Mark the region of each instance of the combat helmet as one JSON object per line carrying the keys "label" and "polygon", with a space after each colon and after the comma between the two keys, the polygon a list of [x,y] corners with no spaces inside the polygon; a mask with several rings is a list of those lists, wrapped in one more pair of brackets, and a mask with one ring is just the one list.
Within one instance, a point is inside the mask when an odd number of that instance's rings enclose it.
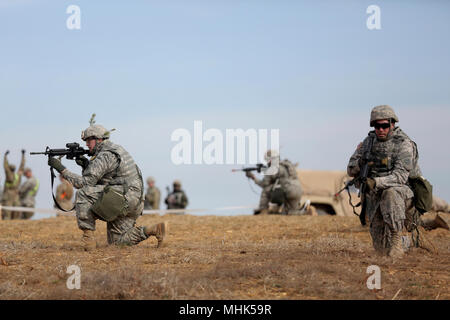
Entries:
{"label": "combat helmet", "polygon": [[394,122],[398,122],[399,120],[393,109],[388,105],[380,105],[375,107],[374,107],[371,112],[370,121],[370,126],[373,127],[375,122],[375,121],[380,120],[390,119]]}
{"label": "combat helmet", "polygon": [[97,124],[95,124],[95,119],[96,113],[91,116],[90,122],[90,126],[81,133],[81,138],[84,142],[85,141],[89,138],[103,139],[107,139],[110,137],[110,133],[116,129],[108,130],[101,125]]}
{"label": "combat helmet", "polygon": [[269,150],[265,153],[264,158],[266,162],[268,162],[273,159],[278,158],[279,158],[280,154],[279,154],[278,150],[272,149],[274,150]]}
{"label": "combat helmet", "polygon": [[14,164],[10,164],[9,166],[10,170],[14,172],[16,170],[16,166]]}
{"label": "combat helmet", "polygon": [[146,181],[147,183],[148,184],[153,182],[154,184],[155,180],[154,177],[150,177],[152,176],[148,177]]}
{"label": "combat helmet", "polygon": [[178,186],[181,187],[181,181],[179,180],[175,180],[173,183],[174,186]]}

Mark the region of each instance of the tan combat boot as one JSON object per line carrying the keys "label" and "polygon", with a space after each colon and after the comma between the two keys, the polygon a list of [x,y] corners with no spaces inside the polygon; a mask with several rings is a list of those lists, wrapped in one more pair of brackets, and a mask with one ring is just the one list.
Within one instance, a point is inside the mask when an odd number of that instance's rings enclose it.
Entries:
{"label": "tan combat boot", "polygon": [[150,227],[144,227],[144,231],[147,236],[154,236],[157,238],[158,242],[157,246],[158,248],[161,246],[168,228],[168,224],[169,223],[165,222],[164,223],[160,223],[152,226]]}
{"label": "tan combat boot", "polygon": [[436,248],[430,239],[425,236],[426,231],[425,230],[423,227],[418,227],[417,229],[418,235],[417,244],[416,242],[417,247],[427,250],[429,252],[433,253],[437,253],[437,249]]}
{"label": "tan combat boot", "polygon": [[82,240],[83,246],[85,251],[91,251],[95,249],[96,249],[97,244],[96,243],[94,235],[94,231],[90,230],[83,230]]}
{"label": "tan combat boot", "polygon": [[444,229],[449,230],[449,227],[446,221],[438,214],[436,214],[433,220],[429,217],[422,217],[422,226],[427,230],[431,230],[439,228],[443,228]]}
{"label": "tan combat boot", "polygon": [[436,216],[434,220],[436,227],[437,228],[442,228],[448,230],[450,229],[448,223],[438,214],[436,214]]}
{"label": "tan combat boot", "polygon": [[402,240],[401,236],[399,232],[393,232],[392,235],[392,245],[388,254],[391,257],[395,259],[398,259],[402,257],[404,253],[403,247],[402,244]]}

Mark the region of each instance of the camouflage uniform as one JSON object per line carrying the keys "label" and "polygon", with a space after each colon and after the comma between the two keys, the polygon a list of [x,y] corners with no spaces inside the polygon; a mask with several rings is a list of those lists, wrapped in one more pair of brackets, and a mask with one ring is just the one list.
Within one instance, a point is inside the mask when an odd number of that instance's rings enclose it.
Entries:
{"label": "camouflage uniform", "polygon": [[[23,151],[20,165],[19,169],[17,173],[15,173],[15,166],[9,164],[7,158],[7,154],[5,154],[4,159],[4,167],[6,176],[2,198],[2,206],[20,206],[19,188],[24,170],[25,162],[25,156]],[[20,219],[21,215],[21,212],[17,211],[2,210],[2,218],[5,220],[16,219]]]}
{"label": "camouflage uniform", "polygon": [[[183,209],[187,207],[188,203],[188,199],[185,193],[181,188],[181,183],[175,180],[174,185],[174,190],[166,197],[165,202],[167,205],[167,209]],[[179,186],[178,190],[175,186]]]}
{"label": "camouflage uniform", "polygon": [[[22,208],[23,207],[34,208],[35,206],[35,197],[39,188],[39,181],[36,177],[32,176],[31,177],[27,179],[27,181],[22,184],[19,189],[19,194]],[[24,219],[30,219],[34,214],[34,212],[22,212],[22,214],[21,218]]]}
{"label": "camouflage uniform", "polygon": [[[64,180],[57,186],[56,193],[56,199],[60,207],[65,210],[71,210],[74,206],[72,200],[74,189],[73,191],[73,186],[68,181]],[[55,208],[57,208],[56,206],[55,204]]]}
{"label": "camouflage uniform", "polygon": [[272,194],[275,188],[279,187],[283,190],[284,198],[283,205],[284,203],[283,214],[300,214],[300,203],[303,191],[294,166],[289,160],[286,159],[278,163],[278,169],[276,174],[268,174],[267,171],[262,179],[254,179],[255,183],[262,188],[259,205],[259,208],[255,211],[257,212],[268,209]]}
{"label": "camouflage uniform", "polygon": [[99,217],[94,214],[91,209],[92,205],[98,200],[107,184],[119,192],[126,190],[125,196],[128,205],[126,216],[120,217],[113,221],[107,223],[107,239],[109,244],[134,245],[148,238],[144,231],[144,227],[139,227],[135,226],[135,222],[142,212],[143,208],[143,183],[139,168],[126,150],[108,140],[105,140],[97,145],[95,152],[88,165],[82,172],[82,176],[77,175],[66,170],[62,172],[64,178],[70,182],[78,190],[76,194],[76,215],[79,228],[83,230],[95,230],[95,222]]}
{"label": "camouflage uniform", "polygon": [[[149,209],[158,210],[160,207],[160,189],[155,186],[151,186],[153,187],[148,187],[145,197],[144,204],[144,209],[151,210]],[[154,179],[150,178],[146,181],[149,182],[154,182]]]}
{"label": "camouflage uniform", "polygon": [[422,176],[418,163],[418,156],[416,144],[399,128],[395,127],[389,134],[385,142],[378,140],[374,131],[370,132],[368,137],[364,140],[361,147],[357,149],[351,157],[347,169],[348,174],[353,177],[358,176],[360,169],[360,161],[364,150],[367,146],[370,137],[374,138],[373,146],[370,155],[369,164],[370,168],[369,177],[375,180],[375,188],[366,192],[366,216],[370,223],[370,232],[374,247],[379,253],[388,254],[393,245],[393,235],[402,235],[401,241],[405,251],[410,247],[410,238],[403,234],[405,230],[412,231],[414,226],[418,221],[418,214],[413,205],[413,193],[408,184],[408,178]]}

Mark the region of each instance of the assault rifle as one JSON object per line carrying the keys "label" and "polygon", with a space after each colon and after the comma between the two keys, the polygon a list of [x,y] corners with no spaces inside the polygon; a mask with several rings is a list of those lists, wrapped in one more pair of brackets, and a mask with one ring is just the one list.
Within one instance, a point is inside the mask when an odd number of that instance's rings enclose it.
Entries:
{"label": "assault rifle", "polygon": [[75,143],[67,143],[66,145],[66,149],[51,149],[47,146],[45,151],[43,152],[30,152],[30,155],[37,155],[42,154],[47,155],[50,157],[59,156],[61,157],[66,156],[67,159],[72,160],[73,160],[84,155],[89,153],[89,150],[82,148],[79,144],[74,142]]}
{"label": "assault rifle", "polygon": [[261,170],[268,167],[261,163],[259,163],[255,165],[257,166],[255,167],[250,167],[239,169],[232,169],[232,172],[236,172],[241,171],[245,172],[258,171],[256,172],[261,173]]}
{"label": "assault rifle", "polygon": [[[74,143],[66,143],[66,149],[51,149],[47,146],[45,152],[30,152],[30,155],[38,155],[43,154],[48,156],[49,158],[57,156],[61,159],[64,155],[68,160],[76,160],[80,158],[85,154],[89,154],[89,150],[82,148],[78,143],[74,142]],[[58,209],[63,210],[61,211],[67,212],[72,211],[75,207],[70,210],[66,210],[61,207],[57,201],[52,190],[52,195],[54,202]],[[51,177],[51,187],[53,191],[53,188],[55,175],[52,167],[50,167]]]}
{"label": "assault rifle", "polygon": [[[347,182],[345,186],[341,190],[335,194],[337,198],[342,191],[347,190],[349,197],[349,204],[352,206],[354,214],[358,215],[361,223],[363,226],[366,225],[366,199],[367,179],[370,171],[369,166],[369,159],[375,137],[376,136],[369,133],[369,138],[367,146],[362,146],[363,150],[361,161],[361,166],[359,175],[353,179]],[[355,185],[357,182],[359,185],[359,191],[358,196],[361,200],[357,205],[353,205],[351,200],[350,189],[349,191],[350,186]],[[361,206],[361,211],[359,215],[356,212],[355,208]]]}

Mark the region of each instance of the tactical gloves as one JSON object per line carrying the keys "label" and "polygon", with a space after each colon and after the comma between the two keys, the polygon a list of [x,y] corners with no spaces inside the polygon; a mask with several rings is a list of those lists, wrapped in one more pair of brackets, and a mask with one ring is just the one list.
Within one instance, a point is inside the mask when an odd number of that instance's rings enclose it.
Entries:
{"label": "tactical gloves", "polygon": [[86,169],[89,164],[89,160],[85,157],[84,156],[80,156],[75,159],[76,164],[80,166],[83,170]]}
{"label": "tactical gloves", "polygon": [[48,165],[56,170],[60,173],[66,169],[65,166],[63,166],[60,160],[56,158],[53,157],[49,157],[48,164]]}
{"label": "tactical gloves", "polygon": [[23,155],[24,155],[26,151],[27,150],[23,149],[21,150],[22,154]]}
{"label": "tactical gloves", "polygon": [[10,152],[8,149],[5,153],[5,155],[8,155]]}

